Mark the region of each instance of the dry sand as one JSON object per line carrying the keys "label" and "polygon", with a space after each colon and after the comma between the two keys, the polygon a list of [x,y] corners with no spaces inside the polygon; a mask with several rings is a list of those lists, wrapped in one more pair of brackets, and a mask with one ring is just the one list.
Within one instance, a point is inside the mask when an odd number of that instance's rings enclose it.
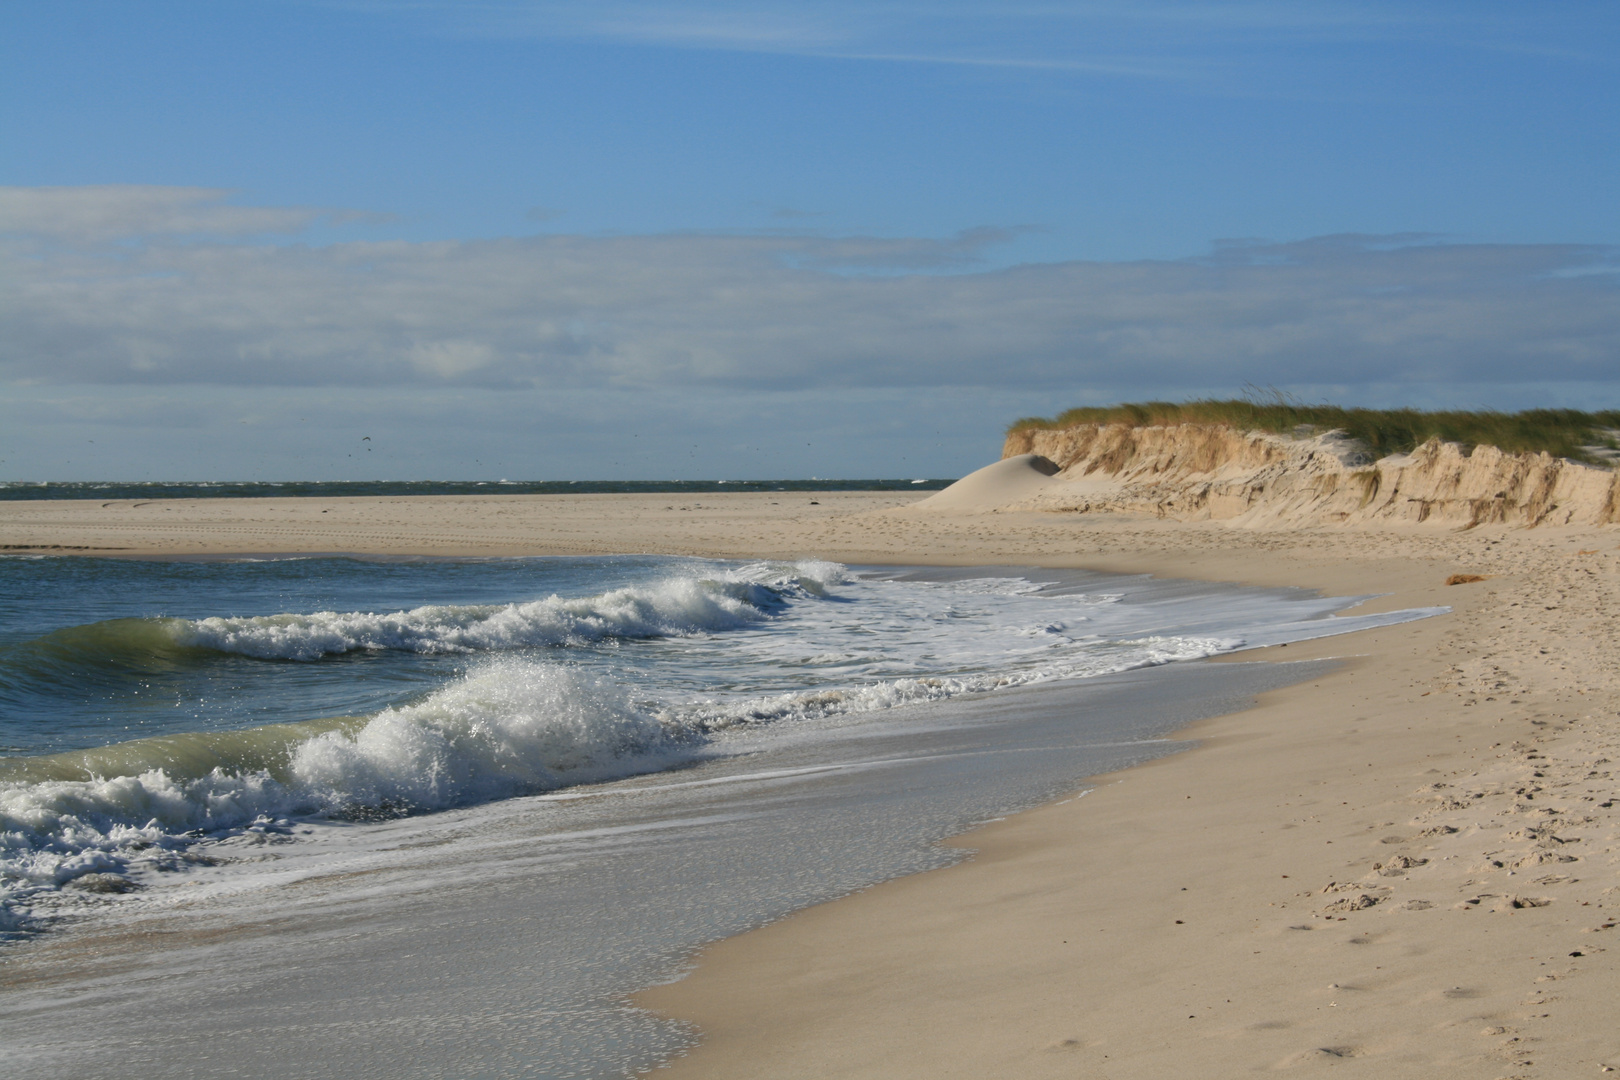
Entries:
{"label": "dry sand", "polygon": [[[1274,1069],[1354,1077],[1572,1077],[1620,1069],[1620,861],[1614,761],[1620,758],[1619,529],[1405,527],[1250,530],[1111,515],[918,511],[907,494],[711,495],[0,503],[0,543],[5,549],[150,554],[339,551],[405,554],[549,554],[639,551],[744,556],[817,555],[852,562],[1061,565],[1386,595],[1377,606],[1453,605],[1452,616],[1241,656],[1247,660],[1346,656],[1340,670],[1188,731],[1198,749],[1090,783],[1086,795],[1008,819],[958,839],[978,854],[953,868],[894,881],[709,948],[686,980],[642,993],[640,1003],[695,1022],[706,1038],[672,1073],[696,1077],[1227,1077]],[[1487,580],[1447,587],[1459,572]]]}

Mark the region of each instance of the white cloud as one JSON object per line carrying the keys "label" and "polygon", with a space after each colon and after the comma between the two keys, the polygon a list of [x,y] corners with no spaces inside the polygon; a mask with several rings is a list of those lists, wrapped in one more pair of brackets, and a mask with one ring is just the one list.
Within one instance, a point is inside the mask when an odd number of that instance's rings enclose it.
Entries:
{"label": "white cloud", "polygon": [[1465,51],[1512,52],[1608,62],[1605,52],[1592,46],[1590,11],[1518,10],[1505,5],[1430,5],[1312,0],[1073,0],[1063,3],[987,3],[982,0],[939,0],[925,5],[909,0],[825,0],[816,4],[719,0],[489,0],[474,4],[453,0],[323,0],[330,6],[412,20],[443,34],[539,40],[591,40],[637,46],[746,52],[892,63],[933,63],[1159,79],[1198,79],[1213,86],[1243,77],[1267,53],[1291,66],[1301,46],[1436,44]]}
{"label": "white cloud", "polygon": [[166,235],[206,235],[230,237],[299,232],[332,212],[305,208],[233,206],[223,203],[232,193],[222,189],[126,185],[64,187],[0,187],[0,233],[80,243]]}
{"label": "white cloud", "polygon": [[[1613,381],[1620,340],[1620,294],[1611,251],[1567,245],[1467,245],[1412,238],[1333,237],[1288,244],[1222,244],[1204,259],[1118,263],[1068,262],[974,271],[976,253],[1006,234],[982,229],[944,240],[800,235],[548,236],[471,241],[351,243],[320,247],[213,239],[147,244],[128,239],[193,229],[214,233],[218,193],[194,189],[118,190],[109,213],[95,213],[93,188],[70,216],[49,220],[41,233],[104,238],[101,246],[63,246],[16,236],[0,252],[8,285],[0,299],[0,376],[16,383],[259,386],[631,388],[774,390],[945,386],[1106,392],[1109,387],[1157,387],[1168,397],[1192,387],[1262,384],[1371,385]],[[307,211],[269,208],[263,220],[295,221]],[[120,222],[124,238],[105,225],[66,227],[61,221]]]}

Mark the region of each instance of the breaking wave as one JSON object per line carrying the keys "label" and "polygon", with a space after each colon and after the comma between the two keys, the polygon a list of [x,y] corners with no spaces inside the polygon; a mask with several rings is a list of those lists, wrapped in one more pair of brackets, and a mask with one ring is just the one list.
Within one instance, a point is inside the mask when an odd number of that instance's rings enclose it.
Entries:
{"label": "breaking wave", "polygon": [[[10,774],[0,774],[0,930],[17,929],[26,918],[29,898],[93,874],[99,879],[173,867],[198,838],[227,831],[286,827],[288,817],[314,814],[363,817],[469,804],[667,768],[697,751],[692,737],[629,704],[614,687],[566,667],[508,658],[491,662],[416,703],[385,710],[368,719],[351,718],[197,737],[165,737],[94,750],[12,762]],[[101,774],[99,768],[122,766],[118,774]]]}
{"label": "breaking wave", "polygon": [[655,709],[636,706],[615,686],[566,665],[513,657],[486,660],[466,675],[420,700],[366,717],[344,717],[226,732],[160,736],[100,748],[0,762],[0,932],[26,923],[30,901],[83,879],[98,888],[181,865],[198,840],[238,832],[286,830],[292,818],[314,815],[362,819],[485,802],[675,767],[702,754],[712,734],[740,726],[878,710],[1031,682],[1161,663],[1219,651],[1225,643],[1214,640],[1135,641],[1128,653],[1001,674],[888,680],[860,687],[797,692],[727,701],[686,702]]}
{"label": "breaking wave", "polygon": [[308,661],[353,652],[390,650],[445,654],[506,650],[526,647],[579,645],[602,640],[679,636],[735,630],[766,621],[796,599],[824,595],[826,589],[845,580],[846,572],[839,564],[808,560],[788,565],[761,563],[742,567],[722,576],[675,575],[647,585],[621,588],[581,598],[550,597],[529,602],[488,605],[430,605],[388,613],[323,611],[314,613],[240,617],[119,619],[63,629],[0,651],[0,679],[17,682],[84,677],[86,668],[146,669],[220,652],[267,660]]}

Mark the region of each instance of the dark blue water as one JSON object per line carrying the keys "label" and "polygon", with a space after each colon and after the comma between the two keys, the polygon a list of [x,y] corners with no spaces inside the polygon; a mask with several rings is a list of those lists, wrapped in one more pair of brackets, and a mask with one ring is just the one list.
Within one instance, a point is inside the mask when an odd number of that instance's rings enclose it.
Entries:
{"label": "dark blue water", "polygon": [[116,559],[0,557],[0,755],[51,753],[179,732],[205,732],[373,712],[425,692],[466,670],[466,653],[364,648],[329,657],[321,665],[180,646],[172,637],[130,620],[249,618],[291,613],[400,611],[431,605],[503,605],[537,600],[556,594],[587,595],[657,580],[689,560],[630,556],[601,558],[473,559],[296,558],[253,561],[149,561]]}
{"label": "dark blue water", "polygon": [[0,500],[77,499],[133,499],[410,496],[492,494],[597,494],[720,493],[774,491],[938,491],[949,485],[954,479],[890,479],[705,480],[701,481],[392,481],[188,482],[0,482]]}

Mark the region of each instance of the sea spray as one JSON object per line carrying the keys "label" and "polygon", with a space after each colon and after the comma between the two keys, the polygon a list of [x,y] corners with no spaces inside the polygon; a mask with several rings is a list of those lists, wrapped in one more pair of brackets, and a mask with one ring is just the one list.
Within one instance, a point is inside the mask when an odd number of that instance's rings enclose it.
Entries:
{"label": "sea spray", "polygon": [[306,741],[292,753],[291,772],[300,791],[317,793],[325,805],[397,805],[424,809],[492,799],[616,777],[669,764],[691,749],[691,740],[631,706],[615,688],[564,667],[514,660],[492,662],[421,702],[383,711],[355,734],[331,731]]}

